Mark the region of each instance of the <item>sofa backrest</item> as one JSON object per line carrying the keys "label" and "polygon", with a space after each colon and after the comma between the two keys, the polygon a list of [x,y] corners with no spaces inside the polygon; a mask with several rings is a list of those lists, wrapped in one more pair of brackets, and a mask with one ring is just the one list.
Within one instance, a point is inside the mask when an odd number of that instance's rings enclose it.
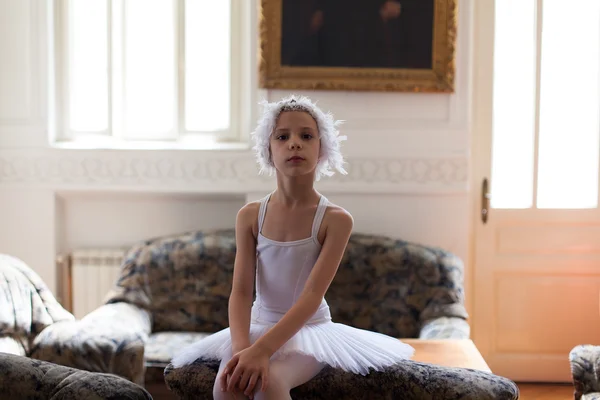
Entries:
{"label": "sofa backrest", "polygon": [[[351,237],[338,271],[326,296],[334,321],[399,337],[416,337],[423,322],[428,319],[443,316],[465,317],[463,282],[463,265],[460,259],[446,251],[380,236],[355,233]],[[149,310],[153,316],[153,331],[173,330],[215,332],[228,326],[228,300],[231,288],[235,255],[235,235],[233,229],[193,232],[150,240],[133,247],[125,256],[121,276],[114,290],[110,293],[107,302],[127,301]]]}
{"label": "sofa backrest", "polygon": [[423,322],[441,316],[466,318],[467,314],[464,305],[463,264],[458,257],[445,250],[394,239],[384,236],[356,233],[352,234],[335,278],[330,286],[326,298],[330,306],[333,319],[338,322],[386,334],[395,337],[417,337]]}
{"label": "sofa backrest", "polygon": [[106,299],[107,303],[122,301],[137,305],[150,311],[153,319],[153,331],[187,331],[214,332],[228,326],[228,299],[230,294],[235,254],[235,235],[233,230],[216,230],[191,232],[148,240],[133,247],[125,255],[119,280]]}

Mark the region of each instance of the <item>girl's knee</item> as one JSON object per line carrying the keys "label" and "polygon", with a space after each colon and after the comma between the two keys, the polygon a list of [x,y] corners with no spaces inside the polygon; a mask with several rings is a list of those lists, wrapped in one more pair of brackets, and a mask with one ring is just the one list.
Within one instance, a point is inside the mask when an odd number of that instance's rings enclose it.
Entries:
{"label": "girl's knee", "polygon": [[254,400],[281,400],[290,399],[289,395],[291,388],[288,384],[286,380],[282,377],[275,373],[270,373],[266,390],[262,393],[261,388],[262,382],[260,378],[256,385],[254,392]]}
{"label": "girl's knee", "polygon": [[231,398],[230,394],[222,391],[219,382],[218,378],[213,387],[213,398],[216,400],[222,400],[231,399]]}
{"label": "girl's knee", "polygon": [[222,391],[221,389],[220,376],[219,372],[215,381],[213,388],[213,398],[216,400],[232,400],[245,399],[246,397],[237,393]]}
{"label": "girl's knee", "polygon": [[225,392],[221,391],[220,387],[214,387],[213,390],[213,399],[216,400],[240,400],[247,399],[247,397],[242,394],[243,393],[233,392]]}
{"label": "girl's knee", "polygon": [[[269,376],[267,387],[265,391],[261,391],[262,383],[262,379],[259,378],[255,385],[253,392],[253,398],[256,400],[280,400],[291,399],[289,394],[292,388],[290,385],[290,379],[284,374],[278,373],[276,369],[271,369]],[[229,392],[222,392],[219,379],[220,377],[220,371],[216,378],[213,388],[213,396],[215,400],[248,399],[241,391],[235,393]]]}

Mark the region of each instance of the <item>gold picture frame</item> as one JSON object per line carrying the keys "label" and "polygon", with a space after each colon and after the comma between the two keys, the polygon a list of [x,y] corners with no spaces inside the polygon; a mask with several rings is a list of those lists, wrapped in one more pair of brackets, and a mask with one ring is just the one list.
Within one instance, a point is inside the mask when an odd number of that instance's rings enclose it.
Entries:
{"label": "gold picture frame", "polygon": [[[455,69],[455,54],[457,27],[457,0],[428,0],[433,2],[433,13],[430,68],[416,68],[336,66],[308,66],[282,65],[282,36],[283,8],[284,2],[293,0],[261,0],[260,21],[260,52],[259,83],[262,88],[271,89],[299,90],[303,89],[318,90],[384,91],[399,92],[437,92],[450,93],[454,92]],[[396,2],[402,4],[402,0]]]}

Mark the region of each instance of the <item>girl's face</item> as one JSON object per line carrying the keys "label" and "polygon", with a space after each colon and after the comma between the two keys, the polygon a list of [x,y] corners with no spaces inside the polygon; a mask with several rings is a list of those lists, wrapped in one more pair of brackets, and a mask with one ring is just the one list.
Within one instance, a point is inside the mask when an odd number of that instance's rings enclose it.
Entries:
{"label": "girl's face", "polygon": [[285,111],[280,114],[273,133],[270,139],[270,149],[272,160],[277,170],[287,176],[297,176],[309,174],[315,171],[319,157],[320,151],[320,141],[317,124],[311,115],[302,111]]}

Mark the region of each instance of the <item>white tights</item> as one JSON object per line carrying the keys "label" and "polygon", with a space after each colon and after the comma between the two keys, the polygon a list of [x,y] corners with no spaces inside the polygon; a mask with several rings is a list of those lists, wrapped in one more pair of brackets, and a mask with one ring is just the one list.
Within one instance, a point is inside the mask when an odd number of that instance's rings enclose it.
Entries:
{"label": "white tights", "polygon": [[[305,383],[318,374],[325,365],[319,362],[312,357],[299,354],[293,354],[284,359],[271,361],[269,369],[269,383],[266,392],[260,391],[261,382],[260,378],[255,386],[254,394],[254,400],[282,400],[291,399],[290,394],[291,389]],[[225,366],[231,357],[226,357],[221,361],[213,389],[213,398],[216,400],[239,400],[249,398],[244,395],[242,391],[236,392],[222,392],[219,381]]]}

